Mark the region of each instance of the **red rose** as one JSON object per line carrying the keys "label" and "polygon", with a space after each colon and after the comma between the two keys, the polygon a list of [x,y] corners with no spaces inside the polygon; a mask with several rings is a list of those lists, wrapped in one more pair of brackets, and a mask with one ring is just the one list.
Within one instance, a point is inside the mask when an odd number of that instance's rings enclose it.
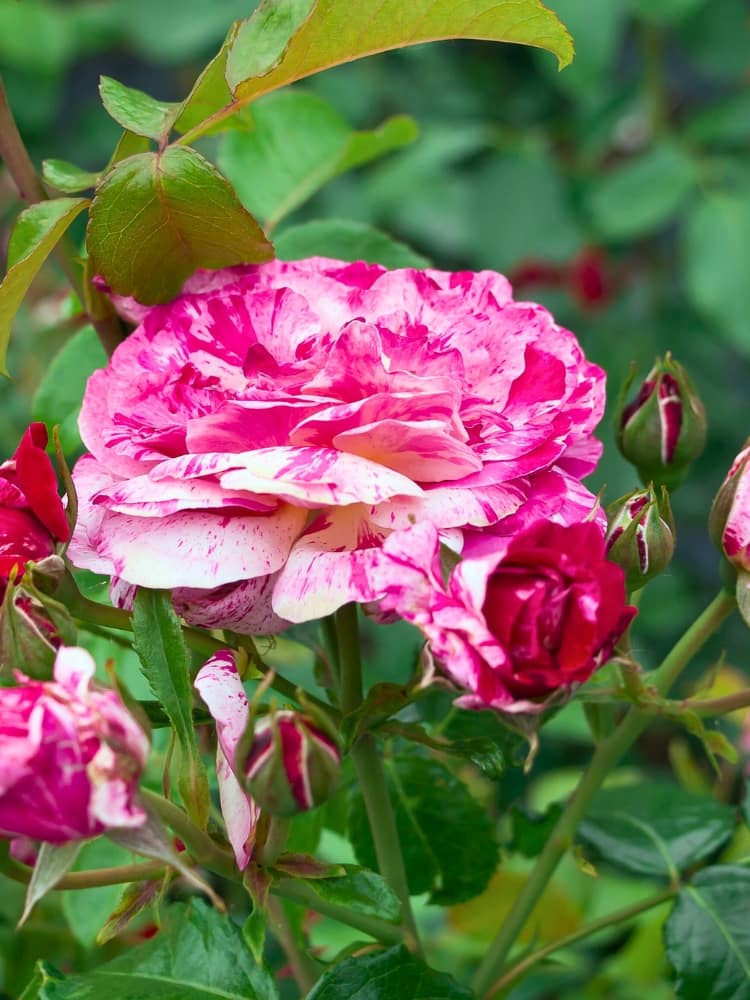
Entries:
{"label": "red rose", "polygon": [[467,693],[458,700],[461,706],[475,708],[491,707],[508,712],[539,712],[550,699],[566,696],[609,658],[615,645],[637,612],[627,605],[623,571],[606,559],[604,538],[600,527],[592,522],[562,526],[549,521],[539,521],[514,536],[496,539],[493,551],[472,556],[470,546],[445,585],[440,571],[438,533],[427,523],[389,537],[374,580],[384,610],[394,611],[422,629],[444,671]]}
{"label": "red rose", "polygon": [[0,465],[0,594],[4,589],[4,585],[15,566],[20,574],[28,560],[38,561],[52,554],[57,542],[66,542],[69,537],[69,529],[62,503],[58,493],[58,484],[52,464],[46,453],[47,431],[43,423],[32,423],[23,435],[13,458]]}

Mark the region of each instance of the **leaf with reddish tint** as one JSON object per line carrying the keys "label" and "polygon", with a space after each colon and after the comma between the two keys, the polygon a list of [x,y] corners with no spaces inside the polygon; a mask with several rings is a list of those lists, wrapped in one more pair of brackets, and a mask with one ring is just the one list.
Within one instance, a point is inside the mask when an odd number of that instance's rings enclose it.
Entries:
{"label": "leaf with reddish tint", "polygon": [[216,269],[243,263],[258,263],[273,258],[273,249],[255,220],[241,205],[231,185],[215,167],[194,150],[173,145],[162,153],[148,152],[126,158],[105,175],[95,192],[87,232],[87,245],[94,273],[101,275],[112,290],[121,295],[130,295],[146,305],[169,301],[179,293],[185,280],[199,268]]}

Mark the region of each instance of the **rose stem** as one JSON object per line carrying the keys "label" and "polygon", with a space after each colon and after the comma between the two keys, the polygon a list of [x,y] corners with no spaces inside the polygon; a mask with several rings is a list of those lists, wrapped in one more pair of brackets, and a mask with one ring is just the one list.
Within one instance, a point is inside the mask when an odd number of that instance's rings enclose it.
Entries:
{"label": "rose stem", "polygon": [[[509,952],[562,858],[571,844],[575,832],[591,801],[609,773],[624,755],[648,724],[649,716],[633,705],[613,733],[599,745],[514,904],[478,969],[473,982],[473,988],[478,997],[486,996],[491,986],[501,974]],[[665,694],[688,663],[736,606],[734,596],[722,590],[681,637],[649,679],[661,694]]]}
{"label": "rose stem", "polygon": [[536,966],[550,955],[611,926],[623,923],[673,898],[680,890],[681,886],[676,884],[660,892],[641,901],[616,911],[588,924],[526,956],[508,970],[488,991],[488,996],[492,997],[511,985],[524,974]]}
{"label": "rose stem", "polygon": [[270,897],[267,902],[267,910],[273,932],[285,954],[294,977],[303,996],[307,995],[320,976],[320,968],[312,957],[306,954],[298,948],[293,931],[287,919],[281,902],[277,899]]}
{"label": "rose stem", "polygon": [[[0,155],[22,198],[29,206],[47,199],[47,195],[39,179],[19,132],[9,104],[3,82],[0,75]],[[67,237],[62,237],[54,251],[55,255],[71,286],[81,302],[86,303],[82,283],[74,259],[79,256]],[[116,316],[101,318],[88,316],[107,354],[111,355],[123,338],[119,321]]]}
{"label": "rose stem", "polygon": [[[351,755],[361,788],[373,838],[380,873],[385,877],[401,901],[403,923],[407,945],[414,951],[421,955],[421,947],[411,905],[407,879],[395,819],[375,738],[370,732],[359,737],[351,750]],[[336,611],[339,668],[341,678],[340,703],[343,716],[353,712],[361,705],[363,698],[362,674],[356,604],[348,604]]]}
{"label": "rose stem", "polygon": [[[132,632],[133,628],[131,612],[93,601],[81,594],[71,576],[66,576],[64,583],[58,593],[74,618],[86,630],[89,622],[101,628]],[[184,638],[190,648],[207,656],[212,655],[228,646],[228,642],[223,642],[196,628],[183,627]],[[275,671],[271,686],[278,692],[298,704],[297,686]],[[307,700],[336,720],[338,714],[332,706],[306,692],[305,696]],[[113,641],[118,642],[117,637],[113,636]],[[103,634],[99,630],[95,634]]]}
{"label": "rose stem", "polygon": [[403,936],[401,929],[397,926],[378,918],[356,912],[344,906],[330,902],[318,896],[304,881],[284,878],[271,886],[272,893],[308,909],[314,910],[339,922],[352,927],[384,943],[391,945],[401,944]]}

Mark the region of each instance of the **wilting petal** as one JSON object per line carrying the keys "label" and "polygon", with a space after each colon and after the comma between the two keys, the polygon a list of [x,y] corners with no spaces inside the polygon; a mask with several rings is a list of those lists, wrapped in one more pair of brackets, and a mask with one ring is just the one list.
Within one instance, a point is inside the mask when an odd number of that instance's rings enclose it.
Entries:
{"label": "wilting petal", "polygon": [[222,650],[209,659],[199,671],[195,680],[195,686],[217,724],[218,746],[216,763],[222,812],[239,869],[244,870],[251,857],[254,833],[259,814],[258,809],[242,788],[233,770],[235,752],[249,721],[249,704],[237,671],[233,655],[229,650]]}

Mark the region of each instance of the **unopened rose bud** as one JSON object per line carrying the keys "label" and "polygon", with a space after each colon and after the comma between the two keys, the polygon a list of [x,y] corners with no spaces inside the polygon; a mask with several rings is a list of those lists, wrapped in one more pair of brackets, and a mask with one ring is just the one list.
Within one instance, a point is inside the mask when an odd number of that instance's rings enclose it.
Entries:
{"label": "unopened rose bud", "polygon": [[630,591],[639,589],[668,566],[672,558],[675,545],[675,530],[668,492],[663,486],[659,498],[652,485],[644,489],[635,491],[615,501],[606,508],[608,527],[606,542],[608,558],[618,564],[625,571],[626,585]]}
{"label": "unopened rose bud", "polygon": [[735,459],[723,483],[715,497],[709,515],[709,532],[713,542],[736,569],[750,571],[750,470],[750,442]]}
{"label": "unopened rose bud", "polygon": [[[643,482],[674,489],[683,481],[690,465],[704,450],[706,431],[706,420],[704,407],[685,369],[667,353],[664,359],[658,359],[632,401],[619,407],[616,430],[618,447],[625,458],[635,466]],[[623,388],[623,400],[632,381],[632,375]]]}
{"label": "unopened rose bud", "polygon": [[247,791],[262,809],[274,816],[289,816],[314,808],[327,800],[338,785],[340,774],[340,753],[334,741],[308,717],[291,711],[281,711],[267,716],[256,723],[252,743],[244,767]]}

